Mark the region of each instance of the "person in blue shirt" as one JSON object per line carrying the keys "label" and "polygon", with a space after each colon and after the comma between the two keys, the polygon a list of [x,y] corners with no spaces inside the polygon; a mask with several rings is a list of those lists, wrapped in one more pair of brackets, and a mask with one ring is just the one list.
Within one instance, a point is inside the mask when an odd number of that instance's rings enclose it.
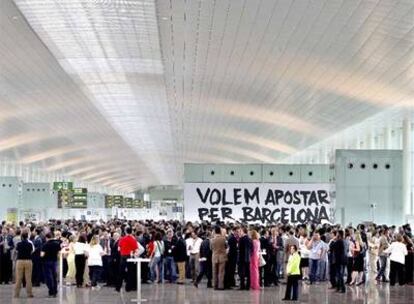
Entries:
{"label": "person in blue shirt", "polygon": [[310,250],[309,257],[310,270],[309,277],[309,283],[312,284],[317,281],[318,281],[318,268],[322,253],[322,248],[323,244],[321,242],[320,238],[320,234],[317,230],[316,233],[315,231],[311,240],[308,244],[308,249]]}

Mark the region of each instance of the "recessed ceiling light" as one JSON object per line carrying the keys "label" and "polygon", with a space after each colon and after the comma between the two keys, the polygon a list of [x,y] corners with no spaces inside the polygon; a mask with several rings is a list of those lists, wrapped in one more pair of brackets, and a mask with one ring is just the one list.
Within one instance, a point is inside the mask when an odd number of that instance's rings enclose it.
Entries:
{"label": "recessed ceiling light", "polygon": [[18,20],[20,18],[17,16],[13,16],[12,19],[14,20]]}
{"label": "recessed ceiling light", "polygon": [[169,20],[169,18],[167,17],[161,17],[161,19],[165,21]]}

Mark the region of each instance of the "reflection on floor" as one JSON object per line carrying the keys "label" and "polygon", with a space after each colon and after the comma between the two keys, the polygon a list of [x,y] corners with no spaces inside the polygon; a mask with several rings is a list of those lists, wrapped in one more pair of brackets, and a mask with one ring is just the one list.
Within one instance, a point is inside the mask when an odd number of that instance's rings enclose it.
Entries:
{"label": "reflection on floor", "polygon": [[[237,303],[254,304],[264,303],[268,304],[275,303],[281,303],[284,295],[285,286],[268,288],[258,291],[241,291],[237,290],[217,291],[201,286],[197,289],[190,285],[183,286],[167,284],[163,285],[143,285],[142,296],[149,300],[144,303],[159,303],[168,304],[172,303],[223,304]],[[339,304],[343,303],[350,304],[364,303],[373,304],[393,304],[414,303],[414,286],[397,286],[391,287],[385,283],[380,285],[352,287],[348,287],[346,294],[340,294],[328,289],[328,284],[322,284],[309,286],[305,284],[301,284],[300,299],[297,303],[315,303],[319,304],[330,303]],[[123,293],[117,293],[111,288],[103,288],[99,290],[83,289],[77,289],[73,287],[63,287],[63,291],[55,298],[48,298],[46,287],[34,288],[34,299],[26,299],[25,290],[22,290],[20,299],[12,299],[12,293],[13,289],[11,285],[0,285],[0,304],[19,303],[44,304],[51,303],[63,303],[67,304],[84,303],[104,304],[121,303],[131,303],[132,299],[136,297],[136,292]]]}

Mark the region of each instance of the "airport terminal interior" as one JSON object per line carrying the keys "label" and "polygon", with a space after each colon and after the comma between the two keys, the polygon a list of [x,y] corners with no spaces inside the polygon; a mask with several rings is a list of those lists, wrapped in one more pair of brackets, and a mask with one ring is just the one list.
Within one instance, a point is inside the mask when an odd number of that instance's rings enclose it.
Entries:
{"label": "airport terminal interior", "polygon": [[375,304],[414,303],[414,51],[414,0],[0,0],[0,303],[166,303],[200,304],[347,303]]}

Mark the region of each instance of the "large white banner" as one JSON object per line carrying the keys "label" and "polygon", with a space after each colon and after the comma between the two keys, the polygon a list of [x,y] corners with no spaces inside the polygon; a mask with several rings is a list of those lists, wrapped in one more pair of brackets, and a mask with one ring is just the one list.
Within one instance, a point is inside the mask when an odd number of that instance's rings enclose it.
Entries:
{"label": "large white banner", "polygon": [[184,216],[187,221],[235,221],[247,223],[290,223],[294,224],[311,222],[318,223],[322,221],[332,221],[334,214],[334,201],[332,197],[332,184],[254,184],[242,183],[238,184],[230,183],[186,183],[184,191]]}

